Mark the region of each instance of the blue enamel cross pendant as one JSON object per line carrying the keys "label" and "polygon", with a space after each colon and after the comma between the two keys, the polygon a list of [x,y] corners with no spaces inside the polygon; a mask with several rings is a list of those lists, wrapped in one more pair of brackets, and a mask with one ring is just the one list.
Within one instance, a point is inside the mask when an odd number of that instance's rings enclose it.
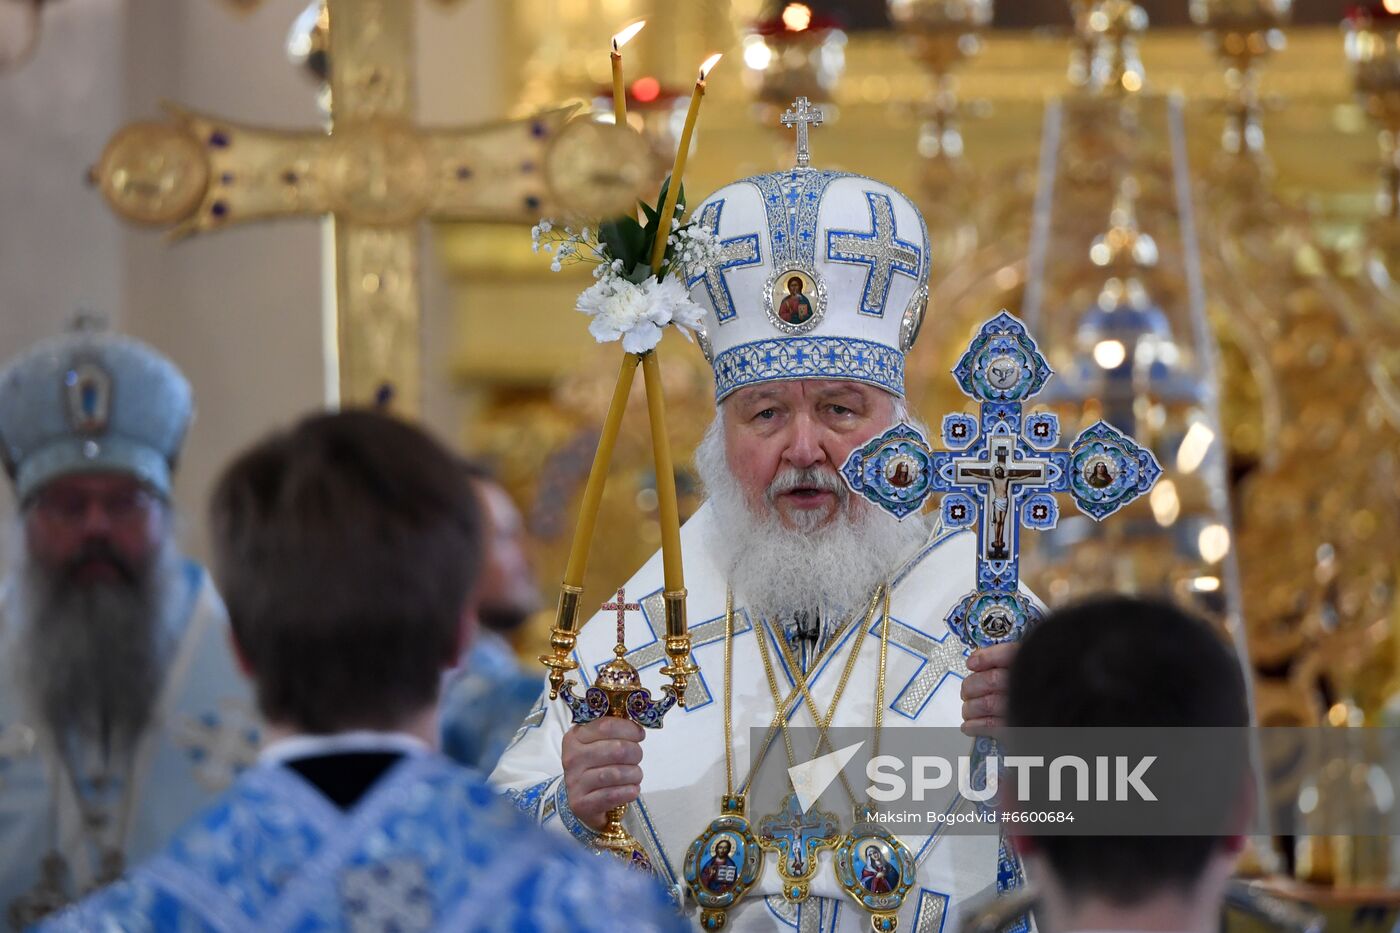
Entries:
{"label": "blue enamel cross pendant", "polygon": [[1023,405],[1042,390],[1053,373],[1023,324],[1005,310],[981,327],[952,373],[965,394],[979,402],[979,417],[956,412],[945,416],[941,425],[945,452],[934,452],[919,430],[902,422],[853,451],[840,471],[849,488],[901,520],[919,511],[933,493],[942,493],[940,513],[945,528],[976,527],[977,536],[977,588],[950,611],[946,624],[964,642],[973,648],[1018,639],[1039,611],[1019,590],[1019,529],[1047,530],[1057,525],[1058,508],[1054,493],[1069,493],[1079,510],[1099,521],[1148,492],[1162,472],[1152,453],[1102,420],[1082,431],[1068,450],[1056,450],[1060,432],[1057,415],[1046,413],[1023,414]]}

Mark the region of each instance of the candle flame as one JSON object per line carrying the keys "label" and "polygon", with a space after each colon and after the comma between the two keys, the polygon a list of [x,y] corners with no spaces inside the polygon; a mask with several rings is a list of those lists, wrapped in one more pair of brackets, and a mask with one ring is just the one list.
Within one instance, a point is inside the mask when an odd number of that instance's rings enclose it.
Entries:
{"label": "candle flame", "polygon": [[701,65],[699,71],[699,81],[705,81],[709,73],[720,60],[723,56],[722,53],[715,53],[705,60]]}
{"label": "candle flame", "polygon": [[810,7],[801,3],[789,3],[782,12],[781,17],[784,27],[791,31],[798,32],[806,30],[810,25],[813,17]]}
{"label": "candle flame", "polygon": [[635,22],[627,26],[612,37],[612,47],[614,52],[618,51],[641,31],[646,24],[646,19],[640,19]]}
{"label": "candle flame", "polygon": [[1393,14],[1400,15],[1400,0],[1384,0],[1384,6],[1387,12]]}

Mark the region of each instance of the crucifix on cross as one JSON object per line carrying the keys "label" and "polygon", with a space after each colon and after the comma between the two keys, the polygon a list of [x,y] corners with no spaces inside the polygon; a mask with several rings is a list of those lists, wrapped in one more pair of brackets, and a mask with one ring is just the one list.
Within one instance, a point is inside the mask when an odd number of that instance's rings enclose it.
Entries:
{"label": "crucifix on cross", "polygon": [[236,223],[270,218],[329,215],[334,264],[325,289],[335,297],[326,322],[329,402],[370,403],[393,397],[395,410],[412,414],[420,408],[422,336],[418,268],[420,219],[532,222],[543,215],[613,216],[630,210],[652,175],[646,144],[636,132],[581,119],[567,124],[572,108],[476,127],[426,128],[415,125],[415,0],[323,0],[320,37],[328,51],[330,127],[295,132],[253,127],[167,105],[171,122],[137,122],[121,128],[110,140],[90,175],[114,211],[128,221],[167,228],[176,237],[220,230]]}
{"label": "crucifix on cross", "polygon": [[821,125],[823,121],[823,114],[820,108],[812,107],[808,98],[799,96],[793,105],[782,114],[781,121],[783,126],[796,129],[796,168],[809,168],[810,162],[809,127]]}
{"label": "crucifix on cross", "polygon": [[976,589],[957,604],[945,619],[950,630],[968,647],[977,647],[1018,639],[1040,610],[1019,589],[1019,527],[1044,531],[1057,525],[1058,509],[1053,493],[1068,493],[1081,511],[1099,521],[1150,491],[1162,470],[1151,452],[1102,420],[1082,431],[1067,450],[1056,450],[1061,430],[1053,412],[1025,413],[1022,406],[1042,389],[1053,372],[1022,323],[1005,311],[983,324],[953,372],[963,391],[978,402],[978,416],[957,412],[944,417],[941,431],[948,451],[933,452],[921,432],[902,422],[852,452],[840,472],[850,488],[900,519],[919,511],[930,496],[943,492],[940,511],[944,528],[973,528],[977,534]]}
{"label": "crucifix on cross", "polygon": [[1010,557],[1007,536],[1007,520],[1014,490],[1023,485],[1046,485],[1049,480],[1048,462],[1041,460],[1016,460],[1013,439],[1003,436],[990,438],[987,446],[990,460],[978,457],[953,459],[954,480],[959,485],[981,488],[984,494],[984,509],[990,520],[984,555],[988,560],[1004,560]]}

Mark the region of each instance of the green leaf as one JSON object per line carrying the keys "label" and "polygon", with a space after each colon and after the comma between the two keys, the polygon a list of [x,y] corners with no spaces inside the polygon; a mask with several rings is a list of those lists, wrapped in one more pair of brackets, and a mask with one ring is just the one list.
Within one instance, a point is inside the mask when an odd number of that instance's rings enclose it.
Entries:
{"label": "green leaf", "polygon": [[657,226],[654,222],[646,227],[642,248],[643,262],[646,266],[650,275],[650,265],[652,252],[655,244]]}
{"label": "green leaf", "polygon": [[[643,206],[649,221],[654,223],[659,220],[659,210],[665,203],[671,180],[669,174],[661,187],[655,209],[648,209],[645,203]],[[685,189],[683,181],[678,192],[678,197],[673,216],[677,218],[684,216],[686,201]]]}
{"label": "green leaf", "polygon": [[649,258],[645,252],[645,234],[642,227],[633,217],[623,217],[601,224],[599,228],[600,239],[605,243],[612,258],[622,260],[625,272],[630,272],[639,262],[646,263]]}

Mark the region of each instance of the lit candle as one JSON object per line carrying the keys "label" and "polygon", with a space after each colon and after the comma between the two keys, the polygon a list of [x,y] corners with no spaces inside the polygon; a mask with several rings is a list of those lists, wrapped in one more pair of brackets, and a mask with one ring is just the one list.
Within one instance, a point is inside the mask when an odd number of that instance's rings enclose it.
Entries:
{"label": "lit candle", "polygon": [[566,587],[582,587],[592,538],[613,451],[639,359],[635,354],[625,354],[586,484],[563,581]]}
{"label": "lit candle", "polygon": [[645,20],[637,20],[612,37],[611,60],[611,69],[613,88],[613,102],[615,122],[619,127],[625,125],[627,112],[625,85],[623,76],[621,48],[645,26]]}
{"label": "lit candle", "polygon": [[[677,495],[672,457],[665,415],[664,398],[656,350],[641,358],[647,398],[653,449],[663,561],[664,591],[667,595],[684,591],[684,582]],[[682,630],[669,634],[685,634]]]}
{"label": "lit candle", "polygon": [[662,264],[680,189],[682,178],[701,101],[704,95],[707,75],[721,58],[722,54],[716,53],[708,58],[701,66],[681,135],[670,178],[666,198],[660,213],[656,239],[651,260],[651,267],[654,274],[659,273]]}

